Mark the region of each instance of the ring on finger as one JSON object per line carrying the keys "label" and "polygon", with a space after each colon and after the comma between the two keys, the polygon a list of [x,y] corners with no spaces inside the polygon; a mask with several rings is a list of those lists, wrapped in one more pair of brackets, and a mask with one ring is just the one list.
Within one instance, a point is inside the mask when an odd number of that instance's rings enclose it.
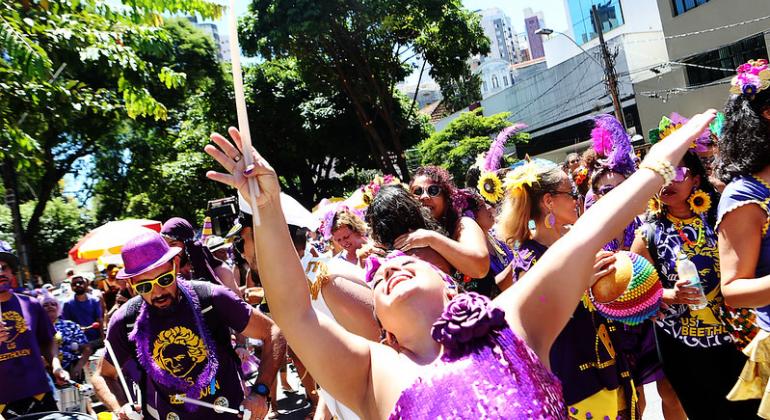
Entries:
{"label": "ring on finger", "polygon": [[232,158],[234,162],[238,163],[241,159],[243,157],[239,154]]}

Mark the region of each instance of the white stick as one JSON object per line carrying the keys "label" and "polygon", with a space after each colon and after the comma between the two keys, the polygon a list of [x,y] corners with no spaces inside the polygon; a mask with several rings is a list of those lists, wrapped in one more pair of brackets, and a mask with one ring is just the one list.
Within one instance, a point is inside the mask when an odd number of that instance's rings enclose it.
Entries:
{"label": "white stick", "polygon": [[218,411],[234,414],[240,414],[240,411],[229,407],[221,406],[202,401],[196,399],[192,399],[184,396],[177,395],[177,399],[181,401],[195,405],[212,409]]}
{"label": "white stick", "polygon": [[105,347],[109,354],[116,369],[122,386],[127,399],[132,408],[133,408],[135,404],[130,392],[118,361],[116,357],[112,347],[108,341],[104,340]]}
{"label": "white stick", "polygon": [[[244,165],[247,167],[253,163],[251,153],[252,143],[251,139],[246,106],[243,84],[237,28],[237,22],[235,14],[235,0],[230,0],[229,5],[229,9],[230,48],[234,90],[235,94],[238,123],[242,144]],[[254,226],[260,226],[260,218],[256,200],[260,193],[258,182],[255,177],[249,177],[248,181],[250,196],[250,204],[252,211]],[[256,237],[255,229],[254,233]]]}

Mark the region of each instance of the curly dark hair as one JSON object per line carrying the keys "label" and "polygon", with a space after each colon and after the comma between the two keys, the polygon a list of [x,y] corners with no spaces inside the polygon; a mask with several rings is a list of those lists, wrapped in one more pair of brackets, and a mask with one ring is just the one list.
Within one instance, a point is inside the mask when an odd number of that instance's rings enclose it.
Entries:
{"label": "curly dark hair", "polygon": [[[706,214],[706,222],[712,227],[716,226],[717,214],[717,204],[720,198],[720,195],[709,179],[706,169],[701,160],[694,152],[687,152],[683,158],[682,165],[689,169],[693,177],[699,174],[700,178],[700,185],[698,188],[708,194],[711,198],[712,205]],[[663,211],[660,214],[656,216],[652,214],[649,215],[648,220],[654,220],[663,217]]]}
{"label": "curly dark hair", "polygon": [[390,249],[397,238],[406,233],[419,229],[425,229],[434,230],[446,236],[446,232],[440,224],[434,220],[429,211],[408,191],[400,185],[383,186],[374,198],[366,213],[366,221],[371,230],[371,237],[380,244]]}
{"label": "curly dark hair", "polygon": [[742,95],[732,95],[728,100],[725,106],[725,123],[718,141],[719,153],[716,163],[716,174],[723,182],[728,183],[738,176],[745,176],[758,172],[768,165],[770,153],[770,122],[763,114],[770,113],[770,90],[766,90],[756,95],[754,99],[750,100]]}
{"label": "curly dark hair", "polygon": [[437,220],[447,232],[454,232],[457,224],[460,218],[460,215],[453,205],[452,198],[455,194],[457,188],[454,183],[452,175],[446,169],[436,166],[425,166],[417,169],[412,179],[415,179],[420,176],[424,176],[430,179],[435,184],[441,187],[441,195],[445,201],[444,212]]}

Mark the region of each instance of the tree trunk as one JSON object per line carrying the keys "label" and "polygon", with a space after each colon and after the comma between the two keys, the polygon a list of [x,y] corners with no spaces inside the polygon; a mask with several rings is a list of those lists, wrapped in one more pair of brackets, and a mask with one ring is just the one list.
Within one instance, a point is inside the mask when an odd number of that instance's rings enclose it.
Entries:
{"label": "tree trunk", "polygon": [[17,181],[15,166],[14,162],[10,157],[6,156],[2,166],[2,177],[6,192],[6,204],[10,207],[12,216],[12,223],[14,231],[14,236],[16,244],[16,251],[20,261],[20,266],[18,270],[18,279],[21,284],[25,281],[25,277],[28,272],[29,261],[27,251],[26,241],[24,235],[18,200]]}

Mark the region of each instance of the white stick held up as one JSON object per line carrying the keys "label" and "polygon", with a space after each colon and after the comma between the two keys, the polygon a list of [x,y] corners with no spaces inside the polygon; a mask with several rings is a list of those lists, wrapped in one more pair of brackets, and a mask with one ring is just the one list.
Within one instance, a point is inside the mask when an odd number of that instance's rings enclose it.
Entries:
{"label": "white stick held up", "polygon": [[117,358],[109,341],[104,340],[105,347],[108,352],[117,371],[120,381],[129,404],[133,408],[135,404],[131,393],[128,388],[127,383],[123,374]]}
{"label": "white stick held up", "polygon": [[[252,145],[243,86],[243,80],[240,59],[240,53],[237,29],[237,22],[235,14],[235,0],[230,0],[229,5],[229,9],[230,48],[234,91],[235,95],[237,116],[243,151],[243,157],[246,168],[253,163],[251,152]],[[260,193],[258,182],[254,177],[248,177],[250,201],[253,217],[253,222],[254,226],[260,226],[260,220],[258,208],[256,204],[256,200]]]}

